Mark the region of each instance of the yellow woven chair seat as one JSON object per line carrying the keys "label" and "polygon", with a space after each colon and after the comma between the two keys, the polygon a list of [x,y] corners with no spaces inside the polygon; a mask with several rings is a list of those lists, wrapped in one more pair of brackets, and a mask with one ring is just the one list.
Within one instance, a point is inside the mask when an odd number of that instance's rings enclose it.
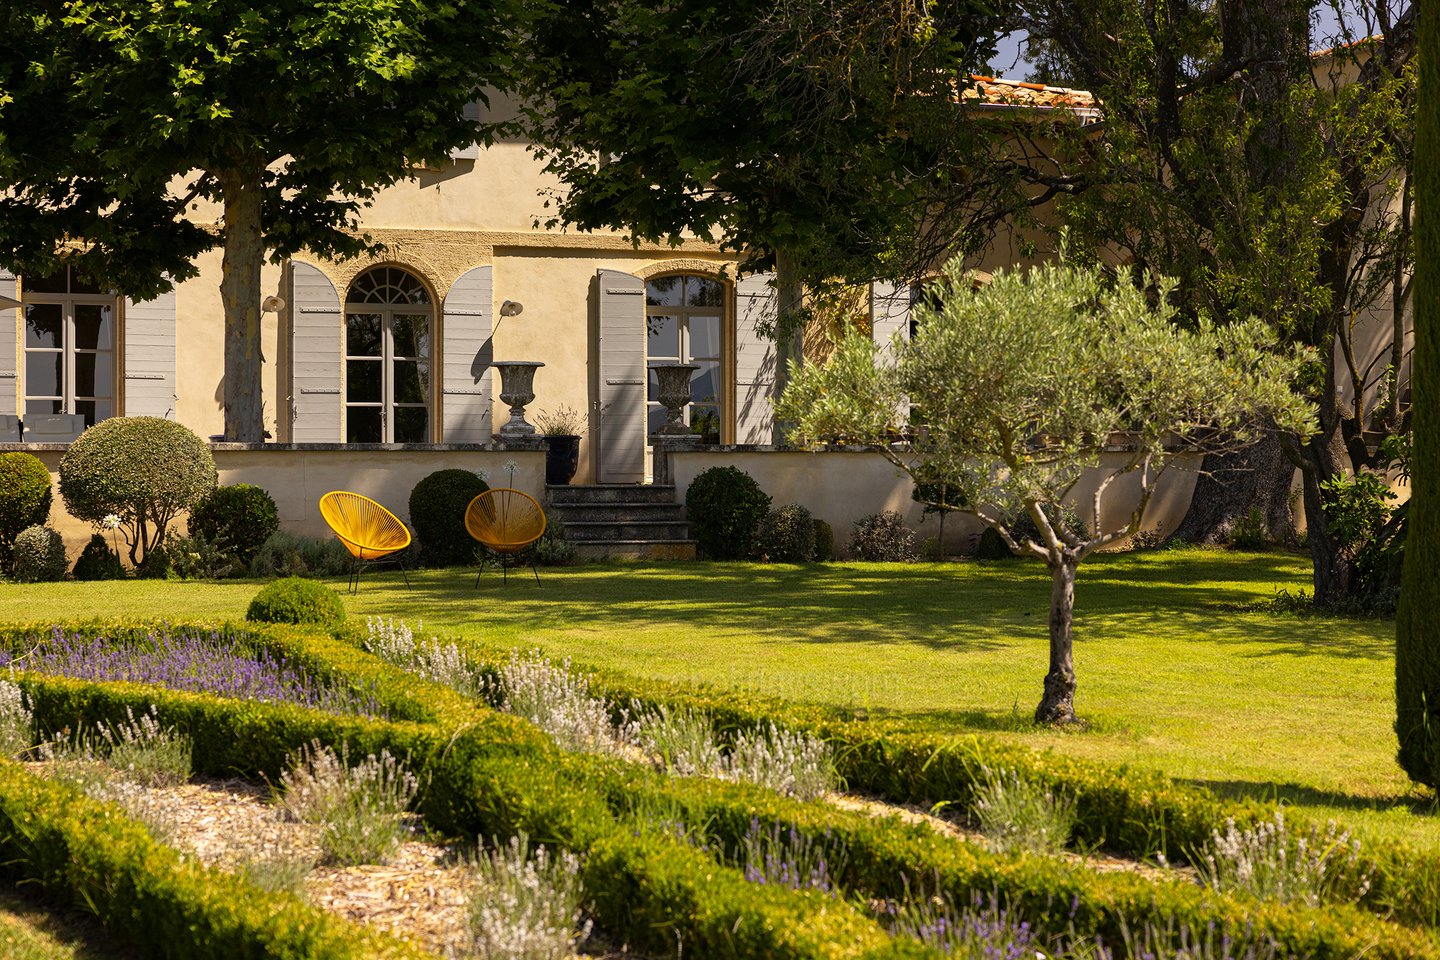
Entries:
{"label": "yellow woven chair seat", "polygon": [[373,561],[404,549],[411,543],[411,536],[407,527],[385,507],[362,495],[345,491],[332,491],[322,497],[319,504],[323,519],[355,559],[362,561]]}
{"label": "yellow woven chair seat", "polygon": [[467,507],[464,518],[466,530],[474,539],[497,553],[514,554],[539,540],[546,528],[546,517],[540,505],[534,498],[519,490],[511,488],[496,488],[481,493],[471,500]]}

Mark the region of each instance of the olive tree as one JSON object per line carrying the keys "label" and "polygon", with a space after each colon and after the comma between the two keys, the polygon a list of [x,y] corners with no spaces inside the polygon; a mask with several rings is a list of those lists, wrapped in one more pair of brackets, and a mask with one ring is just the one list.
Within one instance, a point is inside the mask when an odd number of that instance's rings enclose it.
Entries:
{"label": "olive tree", "polygon": [[124,417],[107,419],[86,430],[67,450],[60,462],[60,490],[68,511],[77,518],[101,525],[111,518],[124,531],[132,564],[140,568],[148,555],[163,545],[171,522],[216,487],[217,473],[211,450],[194,432],[176,422],[154,417]]}
{"label": "olive tree", "polygon": [[[1220,327],[1203,320],[1187,329],[1176,323],[1172,280],[1158,279],[1145,290],[1131,277],[1108,283],[1104,270],[1060,264],[997,274],[990,285],[977,289],[957,258],[932,288],[934,305],[916,305],[916,336],[878,348],[862,332],[848,335],[825,364],[800,369],[779,403],[779,415],[795,421],[800,442],[838,441],[871,444],[909,475],[947,493],[947,508],[971,514],[994,528],[1014,553],[1041,558],[1051,570],[1050,661],[1036,722],[1066,723],[1075,721],[1072,619],[1077,566],[1091,553],[1137,533],[1161,474],[1206,453],[1241,449],[1274,428],[1309,433],[1313,411],[1290,387],[1305,357],[1272,349],[1272,334],[1257,320]],[[1140,491],[1126,522],[1106,526],[1102,506],[1118,479],[1134,475]],[[1088,529],[1079,532],[1053,520],[1084,480],[1095,485],[1080,510]],[[912,408],[922,425],[908,444],[889,443]],[[1034,522],[1034,535],[1019,535],[1014,521],[1025,514]]]}

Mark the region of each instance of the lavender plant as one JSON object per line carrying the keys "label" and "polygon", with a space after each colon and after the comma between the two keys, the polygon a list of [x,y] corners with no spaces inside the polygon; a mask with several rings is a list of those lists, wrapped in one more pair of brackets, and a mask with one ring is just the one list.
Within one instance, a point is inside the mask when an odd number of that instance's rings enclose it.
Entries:
{"label": "lavender plant", "polygon": [[437,636],[430,640],[417,642],[411,629],[404,622],[376,617],[367,619],[367,639],[362,643],[365,650],[393,665],[418,674],[433,682],[450,688],[466,696],[481,697],[485,690],[479,672],[464,652],[454,643],[442,644]]}
{"label": "lavender plant", "polygon": [[776,885],[798,890],[814,890],[836,898],[842,896],[836,876],[843,868],[844,850],[836,847],[828,834],[822,842],[800,832],[793,825],[787,829],[775,823],[768,828],[762,827],[758,819],[753,818],[734,858],[749,882]]}
{"label": "lavender plant", "polygon": [[899,903],[888,905],[893,933],[915,939],[949,957],[967,960],[1019,960],[1034,957],[1047,957],[1057,960],[1071,951],[1040,942],[1030,923],[1014,913],[993,896],[983,899],[977,894],[968,905],[957,906],[945,897],[911,894]]}
{"label": "lavender plant", "polygon": [[537,846],[531,854],[527,837],[523,833],[502,846],[497,840],[492,850],[480,852],[474,864],[474,886],[468,902],[473,955],[487,960],[560,960],[574,956],[575,946],[589,936],[591,921],[582,921],[581,905],[583,896],[579,859],[567,850],[553,857],[545,847]]}
{"label": "lavender plant", "polygon": [[828,744],[810,734],[783,729],[771,723],[768,727],[738,735],[730,752],[723,760],[722,775],[727,779],[750,782],[805,800],[815,799],[837,788],[838,776],[833,757]]}
{"label": "lavender plant", "polygon": [[187,781],[192,774],[192,744],[188,737],[160,724],[155,706],[151,705],[149,712],[136,717],[130,708],[126,707],[127,721],[116,725],[98,724],[98,753],[104,757],[109,766],[131,781],[147,786],[173,786]]}
{"label": "lavender plant", "polygon": [[25,701],[22,690],[18,685],[8,681],[0,681],[0,753],[7,757],[17,757],[27,751],[33,743],[33,716]]}
{"label": "lavender plant", "polygon": [[1076,820],[1076,807],[1073,798],[1058,794],[1022,777],[1015,770],[985,770],[975,794],[974,811],[981,830],[994,848],[1000,851],[1054,854],[1065,848]]}
{"label": "lavender plant", "polygon": [[216,631],[162,629],[135,643],[108,636],[64,631],[57,625],[49,638],[23,654],[0,649],[0,666],[92,681],[126,681],[224,697],[271,703],[288,703],[339,714],[384,715],[376,697],[317,679],[282,656],[264,649],[247,651],[232,636]]}
{"label": "lavender plant", "polygon": [[568,658],[558,667],[534,650],[523,657],[515,650],[509,661],[500,667],[498,678],[486,681],[486,699],[502,710],[527,719],[551,735],[563,749],[608,754],[624,753],[631,749],[636,735],[636,724],[624,715],[619,723],[613,722],[605,700],[591,694],[588,678],[571,670]]}
{"label": "lavender plant", "polygon": [[1331,820],[1323,833],[1315,829],[1296,834],[1287,827],[1283,809],[1277,809],[1273,818],[1248,829],[1239,829],[1233,819],[1227,820],[1225,831],[1214,830],[1210,847],[1195,860],[1203,883],[1218,891],[1238,891],[1284,903],[1357,902],[1371,887],[1370,869],[1360,858],[1361,843]]}
{"label": "lavender plant", "polygon": [[289,769],[281,775],[280,805],[293,819],[321,824],[320,846],[330,860],[347,866],[381,861],[407,833],[403,816],[418,792],[418,780],[384,749],[378,756],[372,754],[352,767],[344,744],[339,755],[316,740],[291,758]]}
{"label": "lavender plant", "polygon": [[687,708],[672,708],[663,704],[646,711],[637,704],[632,704],[632,711],[636,718],[637,744],[661,770],[680,776],[715,776],[723,767],[723,759],[715,740],[713,725],[706,714]]}
{"label": "lavender plant", "polygon": [[1133,930],[1121,920],[1123,950],[1112,950],[1100,940],[1093,952],[1093,960],[1121,960],[1125,958],[1153,958],[1157,960],[1289,960],[1291,955],[1283,953],[1272,939],[1258,935],[1250,929],[1236,931],[1224,924],[1209,924],[1203,931],[1197,932],[1184,923],[1177,923],[1172,916],[1162,922],[1152,918],[1139,928]]}
{"label": "lavender plant", "polygon": [[239,863],[236,872],[247,882],[263,890],[274,892],[299,892],[306,877],[314,870],[316,863],[313,857],[293,851],[277,843],[263,843],[257,848],[247,849]]}

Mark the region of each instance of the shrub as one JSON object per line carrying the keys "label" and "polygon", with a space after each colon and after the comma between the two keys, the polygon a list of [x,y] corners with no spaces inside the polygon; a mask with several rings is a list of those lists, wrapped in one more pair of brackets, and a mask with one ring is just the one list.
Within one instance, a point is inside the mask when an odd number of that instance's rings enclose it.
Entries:
{"label": "shrub", "polygon": [[314,577],[337,576],[350,571],[351,555],[337,539],[318,540],[298,536],[282,531],[275,531],[259,548],[250,562],[249,573],[255,577]]}
{"label": "shrub", "polygon": [[558,514],[552,514],[547,517],[545,533],[533,546],[535,563],[542,566],[567,566],[577,562],[578,550],[575,545],[566,539],[563,522]]}
{"label": "shrub", "polygon": [[12,556],[14,577],[20,582],[50,582],[62,580],[68,567],[63,540],[55,530],[49,527],[36,525],[26,528],[16,537]]}
{"label": "shrub", "polygon": [[887,511],[863,517],[854,524],[848,550],[854,558],[865,561],[904,562],[914,561],[917,557],[914,533],[906,527],[900,514],[892,511]]}
{"label": "shrub", "polygon": [[72,572],[73,578],[78,581],[93,581],[121,579],[125,576],[124,570],[119,557],[102,535],[96,532],[91,538],[75,562]]}
{"label": "shrub", "polygon": [[761,559],[779,563],[799,563],[810,562],[815,554],[815,526],[813,517],[803,505],[791,504],[769,512],[760,523],[756,539],[756,552]]}
{"label": "shrub", "polygon": [[813,518],[815,546],[813,556],[814,562],[827,562],[833,558],[835,540],[833,528],[827,521],[817,518]]}
{"label": "shrub", "polygon": [[249,565],[261,546],[279,527],[279,516],[275,502],[267,491],[255,485],[243,483],[230,486],[217,487],[205,494],[191,509],[187,529],[192,538],[200,539],[237,557],[242,568]]}
{"label": "shrub", "polygon": [[245,572],[245,568],[236,554],[203,536],[198,534],[191,536],[171,536],[164,549],[167,563],[166,574],[186,580],[214,580],[238,575]]}
{"label": "shrub", "polygon": [[589,935],[590,922],[581,923],[582,886],[580,876],[580,860],[568,850],[553,856],[541,845],[530,855],[528,838],[523,834],[511,838],[509,843],[478,855],[474,865],[474,890],[469,899],[469,916],[474,955],[485,960],[548,960],[574,956],[577,944]]}
{"label": "shrub", "polygon": [[438,470],[420,480],[412,490],[409,500],[410,519],[418,537],[422,562],[435,566],[445,566],[467,564],[473,561],[477,544],[464,527],[464,513],[471,499],[490,488],[476,473],[456,468]]}
{"label": "shrub", "polygon": [[271,623],[338,625],[344,621],[345,611],[339,596],[330,588],[317,582],[290,576],[263,587],[252,600],[247,610],[246,620]]}
{"label": "shrub", "polygon": [[49,471],[38,457],[22,452],[0,453],[0,561],[7,562],[16,539],[22,531],[32,526],[44,524],[48,517],[52,502],[52,491]]}
{"label": "shrub", "polygon": [[8,681],[0,680],[0,755],[13,759],[28,750],[33,745],[33,715],[26,703],[21,688],[17,685]]}
{"label": "shrub", "polygon": [[710,468],[698,474],[687,489],[686,498],[687,515],[701,553],[709,559],[722,560],[742,559],[750,555],[756,528],[768,510],[772,500],[747,473],[731,466]]}
{"label": "shrub", "polygon": [[71,444],[60,463],[60,491],[69,512],[79,519],[100,524],[108,514],[116,514],[125,530],[132,564],[140,568],[150,550],[163,546],[171,521],[215,487],[217,474],[210,450],[191,430],[173,421],[152,417],[107,418],[90,428]]}

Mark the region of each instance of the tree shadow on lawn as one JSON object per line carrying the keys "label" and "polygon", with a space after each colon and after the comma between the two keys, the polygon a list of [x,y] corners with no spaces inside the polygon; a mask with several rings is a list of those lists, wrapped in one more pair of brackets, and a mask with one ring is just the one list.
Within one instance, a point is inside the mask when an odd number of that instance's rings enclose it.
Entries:
{"label": "tree shadow on lawn", "polygon": [[1440,810],[1434,797],[1424,795],[1417,789],[1416,793],[1377,797],[1329,791],[1301,784],[1238,780],[1182,779],[1177,778],[1176,782],[1205,788],[1226,799],[1249,799],[1300,807],[1321,807],[1382,813],[1399,810],[1420,816],[1433,816]]}

